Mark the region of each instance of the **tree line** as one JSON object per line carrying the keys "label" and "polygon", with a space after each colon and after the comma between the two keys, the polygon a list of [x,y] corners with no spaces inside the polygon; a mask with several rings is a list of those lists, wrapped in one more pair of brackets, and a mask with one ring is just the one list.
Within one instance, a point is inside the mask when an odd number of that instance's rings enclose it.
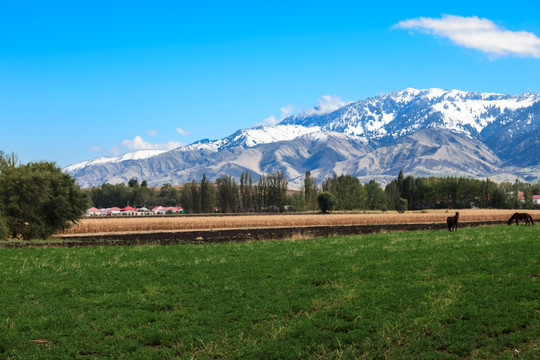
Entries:
{"label": "tree line", "polygon": [[131,180],[126,184],[104,184],[99,187],[93,187],[90,191],[90,196],[93,206],[100,208],[130,205],[136,207],[145,207],[149,208],[160,205],[169,206],[182,206],[187,213],[206,213],[217,212],[228,213],[274,211],[278,212],[286,210],[289,200],[287,193],[288,187],[288,182],[283,172],[279,171],[260,176],[258,180],[254,181],[250,173],[245,171],[241,174],[239,182],[235,177],[224,175],[212,182],[203,175],[202,179],[198,182],[194,180],[179,187],[174,186],[168,183],[163,185],[159,190],[149,188],[144,180],[139,186],[138,180]]}
{"label": "tree line", "polygon": [[[104,184],[100,187],[95,187],[90,190],[90,197],[94,206],[102,208],[116,206],[152,207],[157,205],[174,206],[182,206],[187,213],[207,213],[218,212],[227,213],[250,212],[317,211],[321,208],[321,200],[330,202],[331,208],[325,210],[394,210],[398,211],[446,208],[534,208],[531,198],[533,194],[540,194],[540,182],[533,184],[519,182],[498,184],[488,179],[473,179],[462,177],[421,177],[405,176],[401,170],[397,177],[384,187],[374,179],[365,184],[352,175],[334,175],[323,180],[320,185],[308,170],[305,174],[304,183],[301,191],[289,191],[288,182],[283,172],[279,171],[263,175],[255,182],[248,171],[244,171],[238,180],[230,175],[224,175],[214,181],[209,181],[204,174],[199,181],[193,180],[181,186],[165,184],[158,189],[149,188],[145,180],[140,184],[134,178],[126,184]],[[523,203],[522,196],[526,199]]]}

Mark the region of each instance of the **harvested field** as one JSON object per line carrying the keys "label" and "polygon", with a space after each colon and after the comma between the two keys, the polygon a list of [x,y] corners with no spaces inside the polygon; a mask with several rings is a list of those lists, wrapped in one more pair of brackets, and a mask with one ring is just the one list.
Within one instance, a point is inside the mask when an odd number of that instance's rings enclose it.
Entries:
{"label": "harvested field", "polygon": [[[177,231],[188,230],[208,230],[254,228],[298,227],[323,226],[373,225],[396,224],[445,223],[447,217],[454,214],[454,210],[433,210],[425,212],[409,212],[401,214],[393,212],[377,213],[344,213],[321,215],[323,214],[289,214],[267,215],[221,216],[193,216],[185,215],[170,217],[136,217],[86,218],[58,236],[66,236],[80,234],[100,234],[142,232]],[[516,210],[465,210],[460,211],[460,222],[506,221]],[[522,212],[529,212],[535,220],[540,220],[540,210],[523,210]]]}

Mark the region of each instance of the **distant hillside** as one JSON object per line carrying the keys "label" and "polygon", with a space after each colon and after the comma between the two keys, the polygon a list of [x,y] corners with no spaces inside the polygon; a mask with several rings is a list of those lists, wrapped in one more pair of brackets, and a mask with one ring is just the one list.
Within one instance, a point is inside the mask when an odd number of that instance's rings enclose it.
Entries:
{"label": "distant hillside", "polygon": [[405,89],[348,104],[332,112],[311,111],[284,119],[279,125],[240,130],[221,140],[204,140],[166,152],[141,151],[114,158],[103,157],[68,166],[63,170],[73,175],[81,186],[95,186],[107,182],[111,183],[126,182],[132,178],[148,181],[150,185],[158,186],[164,183],[179,184],[206,176],[212,180],[224,174],[239,177],[242,171],[247,170],[255,176],[280,170],[286,174],[292,187],[301,188],[305,171],[309,171],[320,180],[335,173],[353,174],[365,182],[373,178],[384,183],[393,179],[402,168],[405,173],[417,176],[442,176],[447,175],[477,177],[489,176],[493,179],[513,181],[517,177],[525,181],[540,181],[540,94],[526,93],[514,96],[497,94],[435,89]]}

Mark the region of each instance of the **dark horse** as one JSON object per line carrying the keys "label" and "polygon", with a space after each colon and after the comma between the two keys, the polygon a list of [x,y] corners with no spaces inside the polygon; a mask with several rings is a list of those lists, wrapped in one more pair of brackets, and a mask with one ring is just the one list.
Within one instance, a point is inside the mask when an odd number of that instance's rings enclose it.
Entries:
{"label": "dark horse", "polygon": [[512,221],[514,221],[515,219],[516,225],[517,227],[518,225],[518,220],[525,220],[525,226],[529,225],[529,220],[533,226],[534,224],[534,222],[531,215],[527,213],[519,213],[517,212],[512,215],[512,216],[508,221],[508,225],[511,225]]}
{"label": "dark horse", "polygon": [[447,220],[448,230],[451,231],[454,229],[454,231],[457,231],[459,215],[459,212],[456,212],[455,216],[451,217],[448,217]]}

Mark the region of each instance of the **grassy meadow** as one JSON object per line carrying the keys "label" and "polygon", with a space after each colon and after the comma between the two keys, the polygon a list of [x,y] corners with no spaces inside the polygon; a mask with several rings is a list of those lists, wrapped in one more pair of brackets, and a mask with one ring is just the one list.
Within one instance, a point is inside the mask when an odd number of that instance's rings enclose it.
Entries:
{"label": "grassy meadow", "polygon": [[427,231],[310,239],[306,240],[168,246],[0,249],[0,359],[286,359],[540,359],[540,226],[494,226],[464,229],[457,232]]}

